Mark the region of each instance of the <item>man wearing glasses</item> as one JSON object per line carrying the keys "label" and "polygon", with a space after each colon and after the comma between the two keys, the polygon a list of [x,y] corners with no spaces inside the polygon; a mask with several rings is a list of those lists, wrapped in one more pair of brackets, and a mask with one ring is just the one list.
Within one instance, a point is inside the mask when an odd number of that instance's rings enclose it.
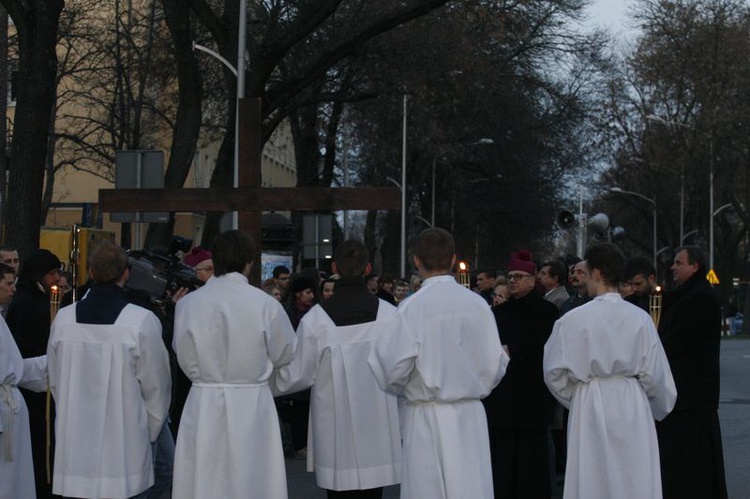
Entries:
{"label": "man wearing glasses", "polygon": [[511,358],[505,377],[484,401],[489,423],[495,498],[549,498],[551,493],[549,472],[548,429],[554,399],[544,384],[542,366],[544,346],[558,317],[557,307],[545,299],[536,289],[537,268],[528,250],[512,253],[506,276],[511,299],[493,309],[499,332],[501,343]]}

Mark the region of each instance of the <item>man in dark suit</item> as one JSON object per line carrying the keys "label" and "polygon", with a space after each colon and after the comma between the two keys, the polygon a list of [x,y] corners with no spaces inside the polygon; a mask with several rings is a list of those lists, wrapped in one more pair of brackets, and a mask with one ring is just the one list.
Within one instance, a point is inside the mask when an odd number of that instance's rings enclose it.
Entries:
{"label": "man in dark suit", "polygon": [[495,499],[548,499],[551,494],[548,430],[554,400],[544,383],[542,366],[544,346],[559,315],[557,307],[545,299],[536,288],[536,266],[527,250],[511,254],[507,276],[511,299],[493,309],[503,347],[511,357],[505,376],[497,387],[484,399],[489,429]]}
{"label": "man in dark suit", "polygon": [[678,395],[673,412],[657,425],[664,498],[720,499],[727,497],[718,409],[720,386],[719,358],[720,354],[721,314],[718,300],[706,277],[707,272],[705,254],[698,246],[684,246],[678,249],[671,268],[677,288],[671,295],[666,296],[659,326],[659,332],[674,378]]}

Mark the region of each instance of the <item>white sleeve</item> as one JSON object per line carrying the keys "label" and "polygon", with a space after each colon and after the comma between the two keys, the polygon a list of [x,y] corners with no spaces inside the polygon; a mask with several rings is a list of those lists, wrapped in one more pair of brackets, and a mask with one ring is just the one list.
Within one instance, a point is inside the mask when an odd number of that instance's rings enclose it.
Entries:
{"label": "white sleeve", "polygon": [[570,370],[566,359],[562,328],[560,319],[555,324],[551,335],[546,343],[544,348],[543,369],[545,383],[552,394],[565,408],[570,408],[571,400],[575,390],[576,382],[570,378]]}
{"label": "white sleeve", "polygon": [[373,343],[371,352],[368,359],[368,363],[381,389],[397,395],[401,395],[414,369],[419,351],[419,344],[408,327],[402,313],[396,313],[393,317],[383,323],[382,329]]}
{"label": "white sleeve", "polygon": [[288,364],[276,370],[272,376],[270,385],[274,396],[294,393],[308,388],[314,384],[318,366],[318,339],[316,331],[315,311],[311,310],[303,317],[297,330],[297,342],[293,360]]}
{"label": "white sleeve", "polygon": [[148,415],[150,441],[155,442],[167,418],[171,395],[171,377],[168,353],[162,339],[162,331],[160,322],[150,311],[144,318],[140,327],[139,336],[139,356],[136,368],[136,375],[141,387],[141,392]]}
{"label": "white sleeve", "polygon": [[59,380],[59,362],[57,356],[57,343],[58,330],[60,322],[60,317],[56,317],[51,326],[50,331],[50,335],[47,347],[47,371],[49,388],[53,397],[56,399]]}
{"label": "white sleeve", "polygon": [[637,377],[647,395],[652,413],[655,419],[660,421],[670,413],[674,407],[677,397],[677,391],[666,355],[653,323],[649,319],[644,321],[646,330],[643,334],[650,340],[649,347],[644,356]]}
{"label": "white sleeve", "polygon": [[286,312],[280,304],[275,303],[271,322],[270,329],[265,332],[265,341],[267,352],[275,370],[288,364],[293,360],[297,343],[297,336]]}
{"label": "white sleeve", "polygon": [[18,386],[36,392],[45,392],[48,387],[47,371],[48,359],[47,355],[23,359],[24,370],[22,379],[19,381]]}

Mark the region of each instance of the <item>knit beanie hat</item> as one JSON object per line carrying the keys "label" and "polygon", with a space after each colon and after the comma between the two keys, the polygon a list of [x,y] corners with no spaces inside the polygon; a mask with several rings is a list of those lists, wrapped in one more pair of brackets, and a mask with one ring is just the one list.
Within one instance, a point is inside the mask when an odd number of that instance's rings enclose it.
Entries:
{"label": "knit beanie hat", "polygon": [[290,292],[294,293],[302,291],[309,289],[315,290],[317,286],[313,280],[306,276],[299,275],[291,281],[290,286]]}
{"label": "knit beanie hat", "polygon": [[195,267],[205,260],[212,259],[212,254],[210,251],[206,250],[200,246],[195,246],[188,254],[183,257],[183,263],[191,267]]}
{"label": "knit beanie hat", "polygon": [[532,255],[527,249],[511,253],[510,261],[508,267],[508,272],[513,271],[522,271],[535,276],[537,269],[536,265],[532,260]]}
{"label": "knit beanie hat", "polygon": [[55,269],[61,269],[61,263],[57,256],[48,250],[44,249],[37,249],[30,254],[28,258],[23,261],[21,269],[19,273],[19,277],[24,278],[33,283],[40,281],[43,276]]}

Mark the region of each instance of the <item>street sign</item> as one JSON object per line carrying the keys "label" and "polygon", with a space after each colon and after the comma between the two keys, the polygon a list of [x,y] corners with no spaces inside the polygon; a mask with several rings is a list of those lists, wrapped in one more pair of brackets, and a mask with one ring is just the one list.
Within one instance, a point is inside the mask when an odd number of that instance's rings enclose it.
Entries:
{"label": "street sign", "polygon": [[[163,151],[139,150],[129,150],[127,151],[116,151],[115,172],[115,189],[164,189],[164,155]],[[114,212],[110,214],[110,221],[119,223],[128,222],[165,223],[169,221],[169,212]]]}
{"label": "street sign", "polygon": [[709,282],[713,285],[717,285],[721,283],[720,282],[717,275],[713,269],[710,269],[706,277]]}

